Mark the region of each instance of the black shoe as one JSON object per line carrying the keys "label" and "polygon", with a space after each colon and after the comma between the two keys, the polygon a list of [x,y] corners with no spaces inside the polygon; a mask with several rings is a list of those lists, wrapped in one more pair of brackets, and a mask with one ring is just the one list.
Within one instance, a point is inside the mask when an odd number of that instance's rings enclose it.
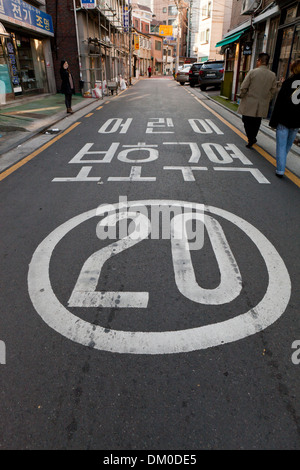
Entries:
{"label": "black shoe", "polygon": [[252,140],[254,141],[249,141],[247,145],[245,146],[248,148],[252,148],[252,147],[257,141],[257,139]]}
{"label": "black shoe", "polygon": [[275,173],[277,177],[282,178],[283,178],[283,175],[281,174]]}

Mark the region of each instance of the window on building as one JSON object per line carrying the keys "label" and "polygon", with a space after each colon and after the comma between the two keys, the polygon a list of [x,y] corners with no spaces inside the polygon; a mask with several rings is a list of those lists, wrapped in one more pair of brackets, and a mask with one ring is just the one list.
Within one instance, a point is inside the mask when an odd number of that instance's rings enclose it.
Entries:
{"label": "window on building", "polygon": [[286,14],[285,23],[289,23],[293,21],[296,18],[297,14],[297,6],[296,4],[290,8],[287,9]]}
{"label": "window on building", "polygon": [[[10,78],[9,70],[5,57],[4,53],[4,49],[1,42],[1,36],[0,38],[0,95],[3,94],[12,93],[12,88]],[[2,104],[1,101],[0,99],[0,104]]]}
{"label": "window on building", "polygon": [[210,19],[211,15],[211,1],[209,1],[208,4],[208,13],[207,14]]}
{"label": "window on building", "polygon": [[167,9],[165,6],[162,10],[163,13],[167,13]]}
{"label": "window on building", "polygon": [[288,73],[288,67],[291,50],[293,40],[294,32],[294,27],[289,27],[291,28],[286,28],[283,33],[283,36],[281,48],[279,60],[279,64],[278,68],[277,75],[279,79],[284,79],[287,77]]}
{"label": "window on building", "polygon": [[161,42],[156,40],[155,41],[155,50],[161,51],[162,47],[161,49]]}
{"label": "window on building", "polygon": [[208,29],[200,31],[200,42],[203,44],[205,44],[209,42],[210,34],[210,29]]}
{"label": "window on building", "polygon": [[293,48],[292,50],[291,61],[293,61],[297,59],[300,59],[300,26],[299,24],[296,28],[294,39]]}
{"label": "window on building", "polygon": [[176,16],[178,12],[177,7],[175,6],[168,6],[168,15],[171,16]]}
{"label": "window on building", "polygon": [[270,56],[270,59],[269,66],[272,71],[272,66],[273,62],[275,49],[277,38],[279,22],[280,16],[276,18],[271,20],[268,38],[267,49],[266,49]]}

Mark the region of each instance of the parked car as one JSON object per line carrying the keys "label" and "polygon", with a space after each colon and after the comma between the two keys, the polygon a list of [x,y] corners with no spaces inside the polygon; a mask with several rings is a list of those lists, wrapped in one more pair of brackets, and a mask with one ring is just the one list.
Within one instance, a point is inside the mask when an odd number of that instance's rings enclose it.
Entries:
{"label": "parked car", "polygon": [[183,84],[189,82],[189,71],[191,67],[191,64],[184,64],[183,66],[178,69],[176,80],[181,84],[179,85],[185,85]]}
{"label": "parked car", "polygon": [[220,89],[223,78],[224,70],[224,61],[207,61],[203,63],[203,64],[199,73],[199,84],[202,91],[206,90],[206,86],[214,86]]}
{"label": "parked car", "polygon": [[189,83],[191,87],[195,87],[194,86],[199,84],[199,73],[202,67],[203,63],[193,63],[189,71]]}

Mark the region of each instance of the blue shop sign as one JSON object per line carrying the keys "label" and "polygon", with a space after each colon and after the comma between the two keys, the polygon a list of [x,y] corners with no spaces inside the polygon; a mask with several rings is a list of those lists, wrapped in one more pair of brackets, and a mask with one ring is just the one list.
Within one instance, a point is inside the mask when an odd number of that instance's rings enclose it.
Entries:
{"label": "blue shop sign", "polygon": [[81,7],[84,8],[89,8],[94,9],[96,6],[95,0],[81,0]]}
{"label": "blue shop sign", "polygon": [[54,35],[53,23],[52,22],[52,17],[48,14],[27,3],[22,0],[0,0],[0,19],[1,19],[10,23],[16,24],[32,30],[38,31],[52,36]]}

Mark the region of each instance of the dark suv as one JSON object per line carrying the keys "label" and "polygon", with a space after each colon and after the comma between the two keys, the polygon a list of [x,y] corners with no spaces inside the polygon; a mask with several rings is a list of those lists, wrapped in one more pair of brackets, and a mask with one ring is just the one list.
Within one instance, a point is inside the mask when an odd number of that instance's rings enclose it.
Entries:
{"label": "dark suv", "polygon": [[191,87],[195,87],[194,86],[199,84],[199,74],[200,70],[202,67],[203,63],[194,63],[190,69],[189,72],[189,83]]}
{"label": "dark suv", "polygon": [[199,80],[198,82],[202,91],[206,90],[206,86],[214,86],[220,89],[222,81],[224,72],[224,61],[207,61],[202,64],[201,70],[199,72]]}

